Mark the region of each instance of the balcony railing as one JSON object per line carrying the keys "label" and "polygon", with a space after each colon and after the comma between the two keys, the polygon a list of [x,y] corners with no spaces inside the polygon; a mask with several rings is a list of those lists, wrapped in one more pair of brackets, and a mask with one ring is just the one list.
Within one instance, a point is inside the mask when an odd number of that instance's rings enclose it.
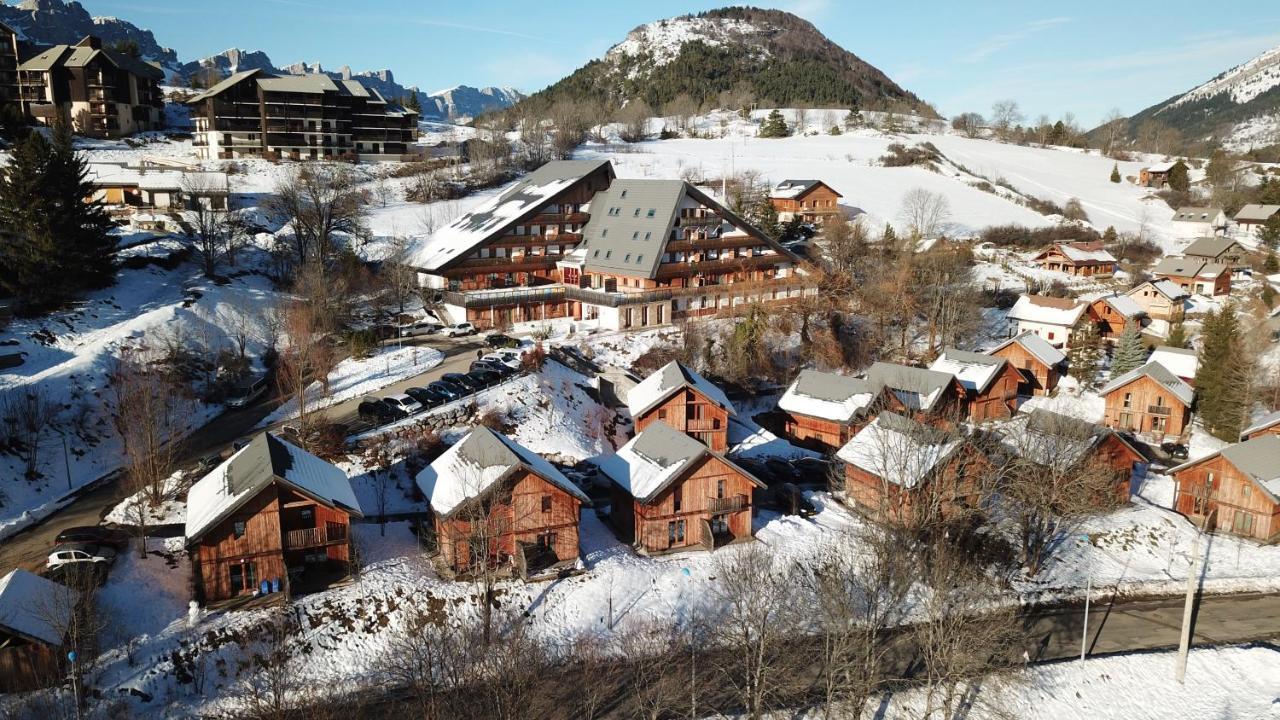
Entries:
{"label": "balcony railing", "polygon": [[724,498],[708,498],[708,510],[713,513],[733,512],[743,510],[748,506],[748,500],[746,495],[741,494]]}
{"label": "balcony railing", "polygon": [[346,542],[348,534],[347,525],[338,523],[328,523],[325,527],[309,528],[285,531],[285,549],[295,549],[320,546],[332,543]]}
{"label": "balcony railing", "polygon": [[701,432],[719,430],[720,428],[719,420],[715,418],[705,418],[701,419],[686,419],[686,432]]}
{"label": "balcony railing", "polygon": [[646,291],[631,291],[608,292],[590,288],[566,287],[566,298],[595,305],[614,307],[664,301],[677,297],[705,295],[711,296],[751,294],[765,292],[776,289],[799,289],[805,287],[807,283],[800,277],[791,277],[782,279],[759,281],[745,281],[687,287],[665,288]]}
{"label": "balcony railing", "polygon": [[678,225],[686,227],[695,226],[718,226],[724,223],[724,219],[718,216],[681,216]]}
{"label": "balcony railing", "polygon": [[1171,408],[1166,406],[1152,405],[1153,406],[1148,406],[1147,411],[1149,414],[1162,415],[1166,416],[1171,414]]}
{"label": "balcony railing", "polygon": [[541,287],[525,287],[462,291],[446,291],[442,293],[443,301],[447,304],[468,308],[492,307],[536,302],[559,301],[565,297],[565,287],[561,285],[549,285]]}
{"label": "balcony railing", "polygon": [[570,213],[540,213],[536,215],[531,219],[526,222],[528,224],[569,223],[585,223],[589,218],[589,214],[585,212],[572,212]]}

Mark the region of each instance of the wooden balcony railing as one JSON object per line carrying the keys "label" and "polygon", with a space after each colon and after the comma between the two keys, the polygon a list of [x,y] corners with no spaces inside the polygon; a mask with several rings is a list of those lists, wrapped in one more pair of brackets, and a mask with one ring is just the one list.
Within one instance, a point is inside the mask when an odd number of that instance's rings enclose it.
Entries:
{"label": "wooden balcony railing", "polygon": [[732,512],[739,511],[745,509],[748,504],[748,500],[747,496],[743,494],[733,496],[724,498],[708,498],[708,510],[713,513]]}
{"label": "wooden balcony railing", "polygon": [[296,549],[320,546],[333,543],[346,542],[348,534],[348,525],[337,523],[328,523],[325,527],[309,528],[286,531],[284,545],[285,549]]}
{"label": "wooden balcony railing", "polygon": [[589,214],[585,212],[572,212],[568,213],[538,213],[524,224],[586,223],[589,218]]}
{"label": "wooden balcony railing", "polygon": [[686,419],[686,432],[701,432],[712,431],[721,429],[719,424],[719,420],[715,418],[692,419]]}
{"label": "wooden balcony railing", "polygon": [[1171,414],[1171,408],[1166,406],[1152,405],[1153,406],[1148,406],[1147,411],[1149,414],[1162,415],[1166,416]]}

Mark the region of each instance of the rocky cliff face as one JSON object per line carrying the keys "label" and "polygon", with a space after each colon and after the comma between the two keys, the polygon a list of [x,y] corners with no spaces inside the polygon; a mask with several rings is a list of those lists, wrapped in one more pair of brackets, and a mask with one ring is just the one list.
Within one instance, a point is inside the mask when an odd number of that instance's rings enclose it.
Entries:
{"label": "rocky cliff face", "polygon": [[72,44],[91,34],[100,37],[109,45],[123,40],[136,43],[144,59],[159,63],[171,72],[177,71],[180,66],[175,50],[159,45],[151,31],[142,29],[120,18],[91,16],[79,2],[58,0],[24,0],[16,5],[0,4],[0,21],[14,28],[28,42],[37,45]]}

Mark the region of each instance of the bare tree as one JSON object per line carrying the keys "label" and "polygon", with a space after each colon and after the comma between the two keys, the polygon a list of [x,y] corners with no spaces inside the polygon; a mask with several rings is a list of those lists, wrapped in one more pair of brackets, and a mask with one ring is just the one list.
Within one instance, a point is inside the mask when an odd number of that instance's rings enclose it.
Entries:
{"label": "bare tree", "polygon": [[1001,139],[1008,140],[1012,135],[1013,130],[1023,121],[1024,117],[1020,110],[1017,102],[1010,99],[996,101],[992,106],[991,119],[991,125]]}
{"label": "bare tree", "polygon": [[556,103],[551,110],[551,122],[555,129],[552,139],[552,148],[555,159],[567,159],[571,157],[574,150],[584,142],[590,125],[590,110],[584,104],[570,100],[563,100]]}
{"label": "bare tree", "polygon": [[183,177],[182,186],[183,194],[189,201],[189,209],[184,213],[191,226],[191,236],[200,254],[205,275],[211,277],[215,275],[219,261],[227,251],[233,229],[228,210],[216,208],[209,198],[217,189],[210,174],[200,173],[186,173]]}
{"label": "bare tree", "polygon": [[975,138],[979,136],[984,125],[985,121],[981,115],[975,112],[966,112],[958,115],[953,118],[951,124],[952,128],[966,137],[971,138]]}
{"label": "bare tree", "polygon": [[383,666],[383,673],[389,686],[408,690],[407,701],[422,720],[442,720],[463,716],[466,699],[459,692],[471,682],[477,669],[472,644],[473,636],[456,621],[439,618],[437,611],[415,603],[406,610],[403,629],[390,635],[387,661]]}
{"label": "bare tree", "polygon": [[902,198],[900,215],[916,239],[932,238],[945,231],[950,218],[950,204],[944,195],[932,192],[918,186],[908,191]]}
{"label": "bare tree", "polygon": [[58,406],[48,395],[43,385],[36,383],[27,388],[11,389],[4,397],[3,418],[7,428],[7,433],[20,451],[25,467],[24,476],[30,480],[39,478],[42,446],[46,434],[55,423],[58,413]]}
{"label": "bare tree", "polygon": [[1122,140],[1126,129],[1125,117],[1119,108],[1112,108],[1104,117],[1100,126],[1103,130],[1103,154],[1110,156],[1114,151],[1118,142]]}
{"label": "bare tree", "polygon": [[240,676],[238,684],[231,696],[233,716],[261,718],[265,720],[285,720],[305,705],[297,695],[304,685],[294,661],[290,647],[291,640],[299,631],[299,620],[291,606],[281,606],[269,610],[266,618],[249,630],[248,656],[239,663]]}
{"label": "bare tree", "polygon": [[655,621],[631,624],[617,634],[617,644],[622,656],[626,657],[631,679],[623,699],[626,716],[654,720],[673,716],[681,706],[688,690],[686,677],[672,673],[670,649],[677,642],[669,625]]}
{"label": "bare tree", "polygon": [[295,301],[287,304],[282,313],[285,344],[281,350],[276,372],[277,386],[283,402],[292,401],[296,406],[301,433],[301,440],[305,450],[311,433],[307,432],[313,423],[311,401],[307,391],[313,380],[321,380],[321,390],[327,392],[328,374],[332,366],[332,351],[323,340],[324,334],[322,320],[317,316],[315,304],[307,302]]}
{"label": "bare tree", "polygon": [[623,125],[619,131],[620,138],[625,142],[631,143],[643,141],[648,137],[648,120],[654,114],[652,109],[642,98],[631,101],[616,114],[616,121]]}
{"label": "bare tree", "polygon": [[333,253],[336,236],[345,235],[360,239],[367,239],[368,232],[364,223],[368,199],[349,166],[332,163],[305,163],[292,166],[277,182],[271,204],[272,209],[287,220],[292,230],[291,240],[295,256],[300,267],[310,261],[323,261]]}

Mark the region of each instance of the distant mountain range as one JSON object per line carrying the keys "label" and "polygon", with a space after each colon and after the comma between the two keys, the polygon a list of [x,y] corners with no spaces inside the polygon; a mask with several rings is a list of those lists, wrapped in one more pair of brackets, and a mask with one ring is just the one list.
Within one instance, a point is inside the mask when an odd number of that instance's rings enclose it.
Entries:
{"label": "distant mountain range", "polygon": [[616,107],[641,99],[656,109],[683,95],[698,103],[754,102],[765,107],[822,106],[892,109],[935,117],[933,110],[878,69],[828,39],[809,22],[784,11],[733,7],[649,23],[636,28],[602,57],[591,61],[565,78],[523,101],[534,113],[562,100],[581,100]]}
{"label": "distant mountain range", "polygon": [[1135,132],[1146,120],[1155,121],[1180,131],[1186,139],[1194,141],[1219,141],[1234,149],[1280,144],[1280,46],[1226,71],[1191,90],[1145,109],[1128,119],[1130,130]]}
{"label": "distant mountain range", "polygon": [[152,33],[122,19],[91,16],[79,2],[63,0],[23,0],[16,5],[0,4],[0,20],[17,30],[24,40],[36,45],[68,44],[77,42],[86,35],[93,34],[110,43],[129,41],[136,43],[143,58],[158,64],[168,72],[171,82],[182,83],[204,68],[212,67],[221,78],[238,71],[258,69],[279,73],[301,73],[324,72],[335,78],[358,79],[390,98],[403,98],[412,93],[418,96],[424,119],[470,118],[490,110],[506,107],[524,98],[523,94],[511,88],[460,86],[435,93],[424,93],[414,86],[404,86],[396,81],[390,69],[356,72],[345,66],[328,72],[317,64],[299,63],[282,67],[275,66],[265,52],[233,48],[201,60],[182,62],[174,50],[160,45]]}

